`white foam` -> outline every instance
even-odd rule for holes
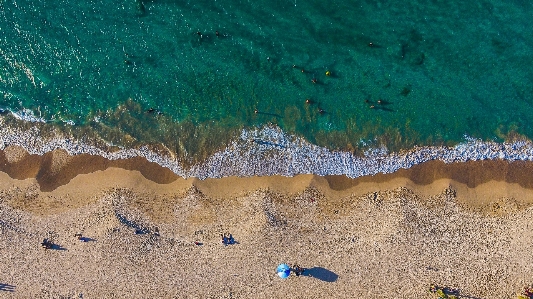
[[[14,117],[20,120],[28,121],[29,122],[40,122],[45,123],[46,121],[44,118],[35,116],[33,112],[29,109],[24,109],[17,111],[13,111],[9,110]]]
[[[468,137],[464,142],[453,147],[431,146],[419,147],[400,153],[389,153],[385,147],[366,150],[364,157],[356,156],[348,152],[330,150],[310,143],[300,137],[284,133],[279,127],[270,125],[260,128],[246,129],[225,149],[214,154],[204,162],[185,170],[179,160],[161,156],[144,147],[137,149],[124,149],[114,152],[107,152],[99,148],[68,138],[59,138],[43,139],[36,128],[25,131],[15,128],[6,128],[0,132],[0,150],[10,145],[19,145],[32,154],[42,154],[57,149],[63,149],[73,155],[80,154],[98,155],[111,160],[138,157],[143,157],[164,167],[183,177],[216,178],[231,176],[261,176],[274,175],[293,176],[298,174],[345,175],[352,178],[380,173],[389,173],[431,160],[440,160],[446,163],[482,160],[494,160],[498,159],[510,161],[522,160],[533,161],[533,144],[529,141],[519,141],[512,143],[487,142]],[[5,127],[3,120],[0,116],[0,126]]]

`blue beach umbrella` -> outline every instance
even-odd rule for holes
[[[280,264],[277,268],[277,273],[279,277],[285,279],[289,277],[290,273],[290,269],[289,265],[285,264]]]

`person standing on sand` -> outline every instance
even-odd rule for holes
[[[299,276],[303,274],[304,269],[302,268],[297,264],[296,263],[293,267],[292,271],[297,275],[295,276]]]
[[[222,234],[221,233],[222,243],[225,247],[226,246],[228,245],[228,240],[226,236]]]

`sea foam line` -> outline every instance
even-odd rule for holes
[[[253,129],[244,129],[239,137],[232,141],[229,146],[209,157],[205,162],[195,165],[189,169],[185,170],[179,160],[159,155],[145,147],[134,149],[124,149],[114,152],[109,152],[73,139],[58,137],[45,139],[39,136],[39,130],[35,127],[25,131],[17,128],[6,127],[0,117],[0,126],[4,128],[0,133],[0,150],[12,145],[20,146],[31,154],[41,155],[57,149],[63,149],[72,155],[83,154],[97,155],[112,160],[141,157],[167,168],[182,177],[213,178],[232,176],[246,177],[251,176],[268,176],[272,175],[293,176],[299,174],[334,175],[344,175],[353,178],[381,173],[389,173],[431,160],[439,160],[446,163],[484,160],[529,161],[533,160],[533,144],[529,141],[520,141],[512,143],[489,142],[465,137],[465,142],[452,147],[433,146],[417,147],[401,153],[388,153],[383,149],[368,151],[361,157],[348,152],[330,150],[310,143],[302,138],[284,133],[279,127],[271,125]]]

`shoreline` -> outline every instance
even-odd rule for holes
[[[472,210],[490,214],[505,213],[504,208],[500,211],[499,205],[510,205],[522,210],[533,204],[533,161],[515,161],[491,160],[445,163],[438,160],[432,160],[390,173],[382,173],[354,178],[343,175],[325,175],[300,174],[291,177],[276,175],[267,176],[208,178],[202,179],[181,177],[168,169],[141,157],[111,160],[98,156],[86,154],[70,155],[64,150],[54,150],[43,155],[29,154],[22,147],[10,146],[0,152],[0,189],[6,190],[14,186],[30,186],[43,198],[76,194],[78,205],[83,205],[104,190],[112,188],[131,188],[139,191],[141,186],[148,192],[162,195],[170,193],[181,194],[189,192],[192,188],[210,198],[224,200],[231,199],[261,190],[290,197],[313,189],[331,202],[339,202],[344,198],[361,196],[387,190],[406,188],[423,197],[432,196],[446,189],[454,190],[459,203]],[[32,210],[37,212],[39,204],[34,201]]]
[[[402,169],[408,169],[416,165],[430,161],[440,161],[447,163],[490,160],[519,161],[533,161],[533,143],[528,140],[522,140],[511,143],[488,142],[466,137],[464,142],[452,147],[436,146],[417,147],[399,152],[389,153],[385,147],[369,149],[361,157],[348,152],[330,150],[310,143],[300,137],[288,135],[276,126],[268,126],[242,131],[240,136],[230,142],[229,146],[208,157],[204,162],[186,168],[171,152],[161,155],[151,150],[148,146],[110,151],[63,136],[42,138],[38,129],[34,127],[28,130],[23,130],[6,126],[1,117],[0,124],[5,127],[0,133],[0,151],[12,146],[21,147],[30,154],[43,156],[55,150],[63,150],[71,156],[84,155],[99,156],[111,161],[129,159],[142,158],[168,169],[175,174],[184,178],[197,178],[248,177],[277,175],[290,177],[302,174],[312,174],[321,176],[334,175],[345,175],[350,178],[370,176],[382,173],[392,173]]]

